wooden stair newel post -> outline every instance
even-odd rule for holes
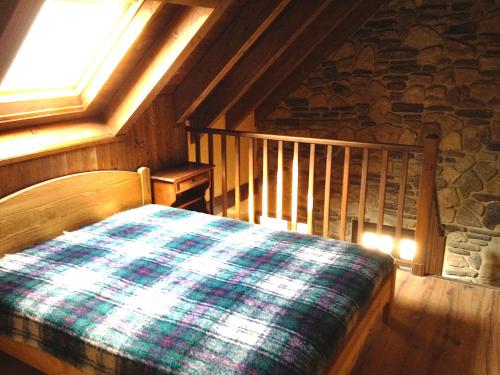
[[[415,235],[416,247],[416,251],[413,263],[412,272],[414,275],[423,276],[425,272],[424,266],[426,263],[426,258],[429,251],[430,226],[432,221],[432,215],[435,214],[432,209],[433,202],[435,198],[435,180],[437,160],[439,139],[438,135],[430,135],[425,138],[424,143],[422,169],[420,178],[419,193],[417,208],[417,217]]]

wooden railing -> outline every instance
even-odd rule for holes
[[[410,159],[420,157],[422,161],[417,207],[415,231],[416,252],[412,262],[400,259],[397,251],[393,254],[400,263],[411,267],[414,274],[441,273],[439,262],[443,262],[429,257],[439,258],[442,252],[443,234],[440,227],[434,181],[437,161],[438,139],[432,136],[425,138],[423,146],[359,142],[224,130],[220,129],[186,127],[187,131],[192,135],[195,145],[195,161],[202,161],[201,136],[207,136],[208,163],[214,164],[214,136],[220,137],[221,182],[221,212],[223,216],[228,216],[228,166],[227,143],[230,138],[234,143],[234,155],[228,156],[234,158],[234,209],[236,218],[241,219],[241,139],[248,139],[248,221],[252,223],[256,222],[256,203],[255,190],[256,180],[260,180],[261,199],[260,214],[266,218],[269,214],[269,144],[276,141],[277,152],[275,219],[283,220],[284,143],[291,143],[293,147],[291,182],[290,229],[297,230],[298,219],[299,183],[299,145],[309,145],[309,152],[307,194],[307,232],[313,235],[314,219],[314,203],[315,175],[317,146],[326,147],[322,235],[328,238],[330,231],[330,198],[332,182],[332,159],[334,150],[341,149],[343,156],[343,169],[341,186],[339,240],[346,240],[348,214],[351,156],[355,150],[362,153],[360,180],[359,208],[357,215],[357,233],[353,235],[360,242],[365,229],[365,213],[367,205],[367,187],[370,153],[375,152],[381,154],[376,223],[376,234],[380,235],[385,231],[384,216],[388,177],[388,166],[392,156],[400,159],[401,168],[399,178],[399,187],[395,217],[394,240],[398,244],[403,232],[409,231],[403,227],[409,164]],[[262,163],[261,178],[257,177],[255,161],[256,152],[260,152]],[[214,184],[212,180],[209,200],[210,212],[214,212]]]

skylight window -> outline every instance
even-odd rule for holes
[[[0,102],[49,97],[80,95],[100,65],[105,59],[108,52],[118,40],[136,9],[137,1],[125,0],[47,0],[42,7],[2,82],[0,86]]]

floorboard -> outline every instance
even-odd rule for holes
[[[386,325],[381,323],[370,335],[363,351],[351,375],[435,375],[500,375],[500,290],[432,277],[419,278],[406,272],[398,272],[395,302],[391,312],[390,322]],[[41,373],[0,352],[0,373],[11,375],[40,375]]]
[[[351,375],[394,375],[399,374],[412,375],[500,375],[500,290],[434,277],[417,277],[405,272],[398,272],[396,296],[388,325],[380,324],[369,337],[365,346]]]

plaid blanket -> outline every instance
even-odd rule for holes
[[[149,205],[120,213],[98,223],[64,235],[16,254],[7,255],[0,260],[0,333],[35,346],[86,371],[107,374],[315,374],[325,370],[330,355],[337,349],[376,289],[391,271],[392,260],[389,256],[365,250],[354,245],[291,232],[276,231],[239,221],[155,205]]]

